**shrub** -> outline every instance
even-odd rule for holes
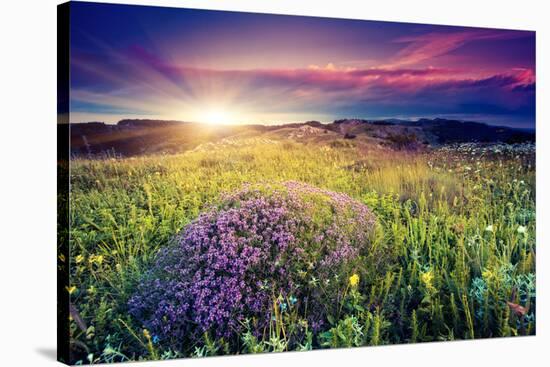
[[[348,139],[344,140],[334,140],[329,143],[329,146],[333,148],[339,149],[340,148],[353,148],[354,146],[354,144]]]
[[[359,260],[372,250],[370,237],[375,225],[375,218],[369,208],[346,195],[321,189],[298,182],[288,182],[278,185],[246,186],[239,191],[223,196],[220,204],[204,212],[175,238],[174,244],[161,251],[154,265],[129,303],[131,313],[166,346],[177,347],[190,340],[196,342],[205,334],[237,343],[245,323],[255,336],[265,335],[273,316],[274,304],[280,306],[282,312],[291,307],[299,313],[310,330],[318,330],[338,308],[338,297]]]
[[[419,148],[419,143],[415,134],[413,133],[397,133],[395,134],[389,134],[387,138],[391,147],[395,149],[401,150],[405,150],[409,149],[413,150]]]

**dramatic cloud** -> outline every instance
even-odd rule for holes
[[[90,119],[95,116],[114,122],[118,118],[131,115],[200,121],[208,110],[224,110],[234,123],[275,123],[314,119],[327,120],[349,116],[369,118],[397,116],[412,117],[453,114],[497,123],[501,121],[518,126],[534,126],[535,85],[534,60],[534,33],[527,32],[394,24],[383,33],[369,21],[361,28],[355,22],[350,29],[346,21],[327,22],[322,19],[308,19],[308,26],[295,38],[285,30],[302,25],[302,22],[279,27],[284,18],[256,15],[239,16],[240,23],[229,32],[220,32],[218,38],[204,42],[209,29],[198,23],[189,29],[186,10],[169,26],[159,22],[149,28],[156,42],[147,37],[138,37],[125,28],[120,36],[117,25],[106,25],[113,32],[104,34],[83,23],[76,22],[71,58],[72,70],[71,119]],[[273,49],[267,49],[250,34],[252,28],[265,37],[267,33]],[[212,12],[195,13],[201,15],[206,25]],[[145,12],[141,23],[146,25],[152,21]],[[179,34],[189,37],[194,34],[199,38],[178,39]],[[270,57],[261,58],[260,49]],[[293,61],[283,66],[287,57]],[[227,45],[235,45],[232,53]],[[236,15],[226,14],[227,20]]]
[[[446,54],[457,49],[470,42],[485,40],[501,40],[512,39],[524,36],[522,32],[512,31],[476,30],[466,30],[464,31],[439,33],[435,32],[414,36],[407,36],[398,38],[394,42],[408,44],[396,56],[393,63],[389,66],[397,66],[412,65],[431,60],[436,57]]]

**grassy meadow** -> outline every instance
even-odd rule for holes
[[[80,364],[298,350],[529,335],[536,334],[535,257],[535,153],[533,144],[498,145],[463,144],[416,152],[361,145],[352,140],[340,139],[325,143],[300,142],[289,139],[241,138],[203,145],[182,154],[93,159],[75,158],[71,160],[70,243],[70,295],[72,307],[70,327],[72,363]],[[315,331],[307,322],[308,310],[299,300],[274,298],[272,322],[261,336],[244,331],[222,339],[207,331],[196,341],[183,343],[177,348],[155,335],[128,312],[128,304],[143,276],[151,267],[159,251],[170,244],[175,235],[195,220],[206,207],[217,204],[222,194],[237,191],[245,184],[281,183],[295,181],[347,195],[370,208],[377,218],[371,240],[375,247],[387,249],[389,260],[382,271],[373,271],[372,259],[365,257],[359,267],[337,276],[344,280],[334,299],[339,313],[328,315],[322,328]],[[325,283],[313,283],[323,293]]]

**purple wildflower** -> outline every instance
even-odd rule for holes
[[[290,297],[292,305],[296,299],[308,300],[308,321],[316,330],[322,326],[333,300],[325,299],[330,292],[322,292],[308,281],[313,277],[320,280],[334,279],[334,275],[353,266],[353,261],[370,250],[369,236],[375,224],[375,219],[369,208],[345,195],[297,182],[288,182],[280,185],[246,186],[240,190],[222,197],[222,204],[203,213],[175,237],[175,244],[161,251],[153,267],[129,303],[130,313],[164,342],[173,345],[180,345],[186,340],[197,341],[205,331],[211,333],[216,337],[230,340],[240,332],[246,320],[253,320],[254,333],[259,336],[264,333],[272,317],[272,299],[276,296]]]

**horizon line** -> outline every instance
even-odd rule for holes
[[[222,127],[227,126],[280,126],[313,123],[319,123],[323,125],[328,125],[342,121],[350,121],[354,120],[368,122],[377,122],[381,121],[388,122],[398,121],[413,122],[418,122],[422,120],[431,120],[429,121],[439,120],[456,121],[462,123],[475,123],[498,128],[505,128],[519,130],[527,130],[536,131],[536,124],[532,127],[512,126],[500,124],[495,124],[488,122],[471,119],[467,119],[439,117],[397,117],[375,118],[353,117],[338,118],[328,121],[314,120],[316,119],[298,121],[265,123],[257,122],[259,123],[213,123],[201,121],[189,121],[176,119],[134,118],[125,118],[121,119],[116,122],[108,122],[95,120],[72,122],[58,122],[58,125],[67,124],[72,125],[91,124],[95,123],[100,124],[117,126],[124,121],[131,121],[142,122],[147,121],[151,122],[166,123],[196,124],[198,125]]]

